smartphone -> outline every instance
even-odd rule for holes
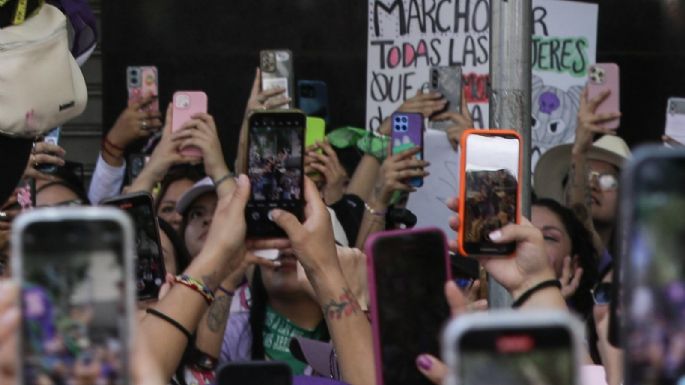
[[[522,312],[511,310],[498,310],[485,312],[462,314],[449,323],[444,333],[442,343],[443,359],[448,368],[448,373],[445,384],[452,385],[507,384],[528,385],[548,384],[561,385],[580,385],[579,369],[582,361],[582,347],[583,325],[568,312],[550,311],[540,311]]]
[[[158,81],[158,71],[156,66],[128,66],[126,71],[126,76],[128,95],[129,104],[134,103],[138,103],[145,97],[152,95],[159,96]],[[158,100],[155,100],[143,110],[151,112],[159,112],[159,104]]]
[[[246,362],[229,362],[218,371],[216,385],[230,385],[234,384],[247,385],[262,385],[266,384],[273,385],[291,385],[293,382],[292,372],[290,368],[285,362],[271,361],[251,361]]]
[[[318,117],[324,119],[327,124],[330,120],[329,113],[329,107],[328,88],[325,82],[318,80],[298,80],[297,83],[298,106],[308,117]]]
[[[303,192],[304,186],[304,143],[306,120],[305,114],[298,110],[282,111],[252,113],[249,119],[248,146],[248,174],[251,184],[251,195],[245,211],[248,237],[256,238],[269,237],[285,237],[284,231],[268,218],[269,211],[275,208],[290,211],[302,221],[304,204]]]
[[[596,114],[609,113],[616,113],[620,112],[620,77],[618,64],[613,63],[598,63],[589,67],[588,74],[588,80],[587,84],[588,94],[588,100],[592,100],[604,91],[609,90],[610,94],[596,109]],[[618,128],[620,124],[620,117],[612,120],[598,124],[603,127],[614,129]]]
[[[415,147],[423,147],[424,121],[423,116],[418,113],[404,113],[394,112],[391,117],[391,125],[392,155],[411,149]],[[409,179],[407,183],[414,187],[421,187],[423,184],[423,177],[415,177]],[[417,159],[423,159],[423,150],[416,154]]]
[[[273,50],[264,50],[260,51],[260,63],[262,91],[277,88],[283,88],[286,92],[281,96],[290,97],[294,97],[294,83],[293,60],[292,51],[284,49],[275,49]],[[292,108],[292,104],[288,103],[284,108]]]
[[[188,121],[192,119],[192,116],[198,113],[207,113],[208,109],[208,99],[206,94],[201,91],[176,91],[173,96],[172,119],[172,132],[176,132]],[[187,156],[201,158],[203,153],[200,148],[193,146],[187,146],[180,150],[181,154]]]
[[[666,121],[665,134],[680,143],[685,145],[685,98],[680,98],[670,97],[667,102]]]
[[[61,131],[61,127],[56,127],[49,131],[44,135],[44,142],[49,143],[54,145],[58,145]],[[45,173],[52,173],[57,170],[57,166],[52,164],[40,164],[35,168],[39,171]]]
[[[433,228],[387,231],[373,234],[365,243],[365,251],[368,256],[367,264],[376,374],[376,383],[380,385],[413,384],[432,384],[416,368],[415,360],[421,353],[439,354],[439,335],[444,322],[448,320],[450,315],[444,292],[445,282],[452,279],[446,239],[441,230]]]
[[[306,121],[305,149],[319,142],[323,142],[325,138],[325,130],[326,124],[324,119],[316,117],[306,116]]]
[[[443,95],[447,103],[444,109],[435,113],[437,115],[447,111],[461,113],[462,93],[462,66],[432,66],[429,72],[429,88],[431,92],[437,92]],[[445,130],[455,124],[449,121],[430,121],[430,127],[434,129]]]
[[[115,206],[127,213],[134,224],[135,238],[135,246],[137,258],[136,265],[136,287],[138,300],[158,300],[159,290],[164,282],[166,273],[157,220],[155,213],[152,196],[145,191],[109,198],[101,202],[104,205]]]
[[[654,383],[665,384],[681,384],[685,375],[685,356],[680,354],[685,328],[683,317],[685,306],[685,272],[683,268],[683,245],[685,238],[685,218],[682,214],[685,209],[685,148],[671,149],[653,145],[639,148],[625,167],[621,177],[620,203],[621,227],[619,234],[625,234],[626,241],[622,248],[619,268],[614,270],[614,278],[612,286],[616,300],[611,302],[611,316],[620,326],[620,334],[624,355],[625,385]]]
[[[128,177],[130,182],[133,182],[142,171],[145,166],[146,166],[150,159],[150,155],[139,153],[135,153],[128,156]]]
[[[50,383],[75,383],[82,378],[75,378],[76,363],[91,357],[94,350],[100,352],[96,359],[99,366],[109,368],[116,384],[130,385],[130,363],[129,359],[134,331],[133,251],[132,226],[129,218],[117,209],[96,207],[58,207],[34,210],[18,217],[12,228],[13,277],[20,282],[21,332],[16,334],[19,338],[17,384],[39,384],[50,378]],[[96,378],[97,383],[108,378]]]
[[[466,130],[461,139],[460,186],[460,222],[458,238],[461,255],[509,255],[515,251],[516,243],[500,244],[493,243],[489,237],[490,233],[510,223],[519,223],[520,213],[520,179],[522,163],[522,141],[519,134],[512,130]]]

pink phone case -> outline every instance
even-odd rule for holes
[[[610,94],[596,109],[596,114],[607,113],[613,113],[620,112],[620,75],[618,65],[614,63],[597,63],[589,68],[587,85],[588,89],[588,100],[591,100],[606,90],[610,90]],[[618,128],[620,124],[620,117],[600,124],[602,127],[614,129]]]
[[[371,235],[367,240],[365,244],[365,253],[367,257],[368,291],[369,289],[371,319],[373,334],[374,357],[376,372],[376,385],[384,385],[382,369],[383,368],[381,355],[380,326],[377,297],[376,288],[375,269],[373,249],[373,245],[380,239],[388,237],[391,238],[411,234],[417,234],[437,232],[441,234],[443,240],[445,253],[444,254],[445,267],[447,274],[445,278],[445,282],[452,280],[451,267],[446,237],[440,229],[434,228],[422,228],[418,229],[396,230],[378,232]]]
[[[207,96],[203,91],[176,91],[173,96],[172,119],[172,132],[178,131],[183,125],[185,123],[190,120],[192,116],[198,113],[206,113],[208,101]],[[191,146],[181,149],[181,154],[192,157],[202,157],[202,151],[198,147]]]

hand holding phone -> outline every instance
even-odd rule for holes
[[[143,99],[152,96],[159,96],[158,83],[158,72],[156,66],[129,66],[126,73],[129,105],[136,103],[140,103]],[[143,111],[159,114],[159,104],[158,99],[154,99],[151,103],[144,107]]]
[[[587,85],[588,99],[590,101],[601,96],[604,92],[609,92],[608,96],[599,104],[594,112],[596,114],[615,114],[620,113],[620,82],[619,67],[614,63],[597,63],[589,68]],[[609,129],[617,129],[620,124],[620,118],[614,118],[597,124],[602,127]]]
[[[248,237],[285,237],[284,231],[268,218],[271,209],[279,208],[293,213],[299,220],[303,218],[304,199],[303,195],[304,183],[304,146],[306,119],[304,113],[297,111],[256,112],[250,116],[248,124],[248,175],[251,185],[251,196],[245,211]]]
[[[445,281],[451,280],[450,263],[444,234],[439,229],[423,229],[401,230],[375,233],[368,239],[365,246],[369,287],[371,317],[373,329],[374,349],[377,384],[431,384],[416,368],[415,361],[420,354],[429,353],[437,356],[439,351],[439,335],[442,325],[449,317],[449,310],[444,294]]]
[[[184,124],[191,120],[194,115],[200,113],[207,113],[208,105],[207,95],[201,91],[178,91],[173,94],[172,121],[172,132],[176,132],[182,128]],[[180,149],[180,153],[185,156],[199,158],[203,158],[202,150],[195,146],[188,146]]]
[[[521,173],[521,139],[518,133],[512,130],[466,130],[461,140],[459,230],[459,250],[462,255],[508,255],[514,252],[516,245],[512,243],[504,244],[496,243],[490,238],[490,234],[510,223],[519,223],[520,211],[520,184],[519,180]]]
[[[422,148],[415,156],[418,160],[423,159],[423,139],[424,131],[423,116],[418,113],[406,113],[394,112],[391,117],[391,135],[392,145],[391,149],[393,155],[409,150],[416,147]],[[423,177],[413,177],[408,180],[408,184],[414,187],[421,187],[423,184]]]
[[[429,72],[429,88],[431,92],[436,92],[441,94],[447,102],[443,110],[435,112],[433,116],[446,112],[452,112],[461,113],[462,99],[462,66],[433,66]],[[448,121],[430,121],[430,127],[434,129],[446,130],[455,123]]]
[[[278,88],[285,90],[284,97],[289,98],[294,98],[294,92],[293,56],[291,50],[281,49],[274,50],[264,50],[260,51],[260,66],[262,91]],[[287,103],[284,108],[291,108],[293,103]]]

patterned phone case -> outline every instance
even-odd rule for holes
[[[436,113],[437,114],[448,111],[461,113],[462,93],[462,66],[437,66],[430,69],[429,87],[431,91],[441,93],[447,101],[445,109]],[[434,129],[445,130],[455,123],[448,121],[430,121],[430,127]]]
[[[129,104],[140,102],[143,97],[151,95],[158,95],[158,72],[156,66],[129,66],[127,69],[127,84]],[[152,111],[159,112],[159,103],[157,99],[145,108],[145,111]]]
[[[293,98],[294,96],[294,79],[292,53],[290,50],[281,49],[277,50],[268,50],[260,51],[260,67],[261,73],[262,91],[279,87],[286,90],[283,96]],[[291,103],[287,103],[287,108],[292,108]]]
[[[395,113],[391,116],[392,134],[392,153],[396,154],[418,146],[423,147],[423,118],[421,114],[415,113]],[[421,187],[423,184],[423,178],[419,177],[414,177],[407,182],[414,187]],[[417,159],[423,159],[423,152],[419,152],[416,156]]]

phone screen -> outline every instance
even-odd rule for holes
[[[623,305],[619,311],[624,327],[622,335],[625,352],[626,384],[682,384],[685,378],[685,266],[682,262],[685,243],[685,152],[679,152],[677,157],[656,157],[645,160],[637,165],[634,172],[632,214],[632,222],[628,230],[627,256],[622,261]]]
[[[248,385],[262,385],[266,384],[273,385],[292,385],[292,373],[290,368],[285,362],[277,362],[259,361],[255,362],[228,363],[218,371],[217,385],[229,385],[233,384]]]
[[[115,206],[126,212],[134,222],[135,240],[137,257],[136,266],[136,279],[137,299],[142,300],[157,299],[161,287],[164,282],[166,273],[157,223],[151,196],[147,194],[136,194],[136,195],[117,197],[109,199],[104,204]]]
[[[21,370],[24,384],[62,383],[69,384],[82,380],[84,375],[91,376],[94,383],[128,384],[128,316],[126,299],[127,281],[123,228],[116,221],[94,220],[68,220],[48,222],[33,222],[24,229],[21,238],[22,326],[20,354],[23,359]]]
[[[500,329],[478,329],[467,332],[458,340],[459,362],[458,384],[463,385],[536,385],[540,384],[573,385],[577,384],[572,335],[568,329],[555,326],[549,327],[540,326],[532,328]]]
[[[463,222],[463,249],[466,254],[511,254],[515,248],[515,244],[495,244],[488,238],[491,232],[508,224],[517,222],[518,214],[518,190],[520,166],[520,146],[519,139],[513,135],[489,135],[472,134],[466,136],[465,167],[465,187]]]
[[[257,237],[286,236],[284,232],[268,218],[269,211],[278,208],[292,212],[301,220],[303,215],[303,195],[304,183],[303,170],[305,115],[299,112],[280,112],[276,113],[255,113],[250,117],[248,143],[249,148],[248,165],[248,174],[251,184],[251,196],[245,212],[248,229],[248,236]]]
[[[439,341],[441,329],[445,321],[449,319],[449,311],[444,294],[444,284],[452,276],[449,272],[445,238],[439,230],[421,230],[382,235],[372,244],[373,271],[369,281],[375,283],[374,331],[376,340],[376,356],[380,358],[384,385],[415,384],[431,384],[416,368],[415,361],[419,354],[429,353],[439,357]]]

